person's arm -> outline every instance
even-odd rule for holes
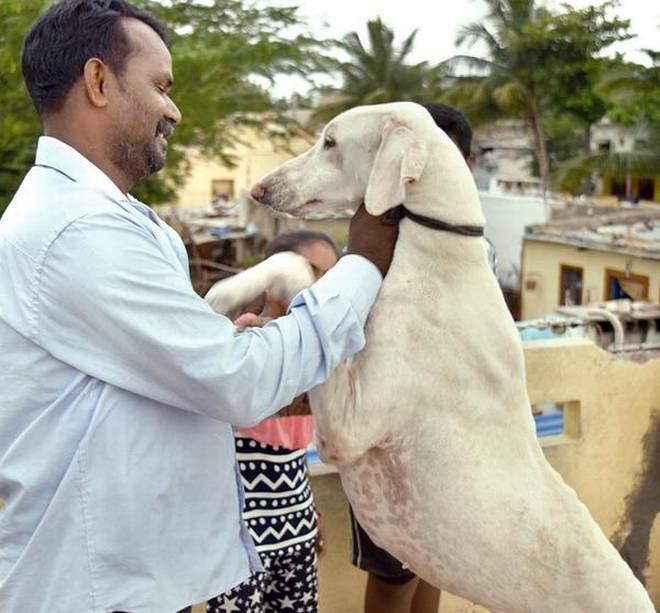
[[[164,254],[152,235],[126,216],[98,214],[82,218],[68,226],[50,245],[33,298],[36,303],[33,339],[58,359],[98,379],[131,392],[182,409],[206,414],[239,426],[250,426],[291,402],[294,397],[325,380],[338,363],[364,346],[363,325],[381,284],[381,276],[371,262],[362,257],[347,256],[320,281],[294,298],[289,314],[260,329],[253,329],[236,336],[230,320],[217,314],[195,294],[181,271]]]

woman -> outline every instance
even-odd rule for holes
[[[265,572],[254,576],[227,595],[207,601],[207,612],[224,613],[228,609],[237,613],[259,613],[267,611],[289,611],[316,613],[318,606],[317,553],[323,546],[309,480],[305,451],[313,437],[313,424],[306,397],[302,396],[280,412],[278,417],[265,420],[253,428],[236,430],[236,454],[245,493],[244,519],[262,560]],[[338,254],[332,239],[323,233],[302,230],[279,235],[265,248],[267,257],[279,252],[294,251],[308,260],[317,280],[337,262]],[[238,327],[263,326],[270,320],[284,315],[288,306],[266,295],[265,304],[260,314],[246,313],[234,321]]]

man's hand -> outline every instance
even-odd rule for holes
[[[248,312],[241,315],[233,321],[234,324],[239,331],[242,331],[249,327],[262,327],[270,321],[272,321],[273,317],[263,316]]]
[[[392,217],[387,214],[379,217],[374,217],[367,212],[363,203],[357,210],[350,223],[347,249],[348,253],[360,255],[370,260],[379,269],[384,277],[390,266],[398,234],[398,221],[391,222]],[[384,223],[383,217],[387,218]]]
[[[294,399],[292,403],[289,405],[280,409],[277,414],[280,417],[307,415],[311,415],[311,409],[309,403],[307,394],[302,394]]]

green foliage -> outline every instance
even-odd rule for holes
[[[563,162],[573,158],[583,152],[585,137],[583,124],[578,118],[573,115],[567,114],[548,114],[544,119],[544,129],[546,136],[551,167],[554,167]]]
[[[166,3],[153,0],[134,0],[135,4],[148,8],[162,19],[173,31],[172,53],[175,82],[173,98],[183,113],[183,120],[171,141],[166,169],[141,183],[133,193],[150,204],[173,200],[188,171],[186,148],[194,147],[204,155],[216,157],[232,165],[231,148],[240,136],[240,128],[251,126],[284,140],[297,126],[284,115],[282,104],[272,98],[268,89],[278,73],[309,75],[318,67],[318,50],[322,42],[301,33],[305,28],[294,7],[282,8],[255,5],[247,0],[172,0]],[[20,50],[24,33],[45,4],[45,0],[1,0],[0,7],[0,105],[2,111],[0,141],[0,212],[4,208],[33,159],[36,138],[41,130],[23,84],[20,69]]]
[[[41,126],[30,100],[22,78],[20,62],[20,51],[24,34],[45,4],[45,0],[5,0],[0,6],[0,215],[4,209],[25,173],[34,160],[36,141],[41,131]]]
[[[612,68],[603,78],[600,85],[600,92],[607,100],[610,107],[607,115],[614,121],[629,126],[644,123],[654,126],[660,126],[660,51],[645,50],[652,63],[650,67],[631,63],[620,63]]]
[[[618,179],[624,179],[630,176],[654,176],[660,174],[660,52],[646,50],[653,64],[649,67],[618,61],[604,74],[598,87],[598,93],[607,103],[609,118],[622,125],[631,127],[636,126],[643,137],[631,152],[613,152],[583,153],[561,164],[558,169],[557,176],[563,188],[575,191],[594,173]]]
[[[539,27],[546,30],[544,36],[549,42],[544,47],[555,59],[551,70],[547,71],[550,108],[553,113],[567,113],[582,123],[585,136],[582,153],[589,153],[589,128],[606,114],[608,102],[597,87],[604,74],[623,63],[621,58],[610,59],[601,57],[600,52],[613,43],[631,38],[628,32],[629,21],[616,18],[608,18],[606,13],[615,6],[615,2],[607,2],[599,6],[591,6],[581,10],[569,10],[557,15],[547,16],[538,23]]]
[[[607,62],[597,55],[612,43],[629,38],[629,21],[607,17],[612,2],[577,10],[565,5],[561,13],[554,13],[530,0],[485,0],[490,12],[485,21],[466,25],[459,33],[457,45],[481,42],[489,50],[486,58],[464,55],[456,56],[446,63],[457,75],[448,99],[460,103],[475,123],[501,117],[519,117],[527,120],[535,135],[537,164],[546,184],[549,178],[550,165],[544,121],[549,114],[569,113],[588,125],[601,117],[607,109],[603,100],[593,89]]]
[[[340,77],[341,85],[337,87],[327,87],[322,89],[325,100],[316,110],[314,116],[319,121],[326,121],[338,113],[354,106],[408,100],[421,102],[435,100],[439,97],[444,70],[438,66],[433,66],[426,62],[412,64],[408,62],[409,55],[413,48],[417,31],[412,31],[399,46],[395,44],[393,31],[378,18],[368,22],[368,40],[366,46],[356,32],[349,33],[340,41],[335,41],[336,47],[347,57],[346,61],[334,60],[326,60],[327,69]]]
[[[630,152],[602,152],[580,155],[559,166],[557,170],[557,179],[565,190],[575,193],[583,193],[585,182],[593,175],[607,176],[617,179],[625,179],[632,176],[656,176],[660,169],[660,132],[653,132],[645,144]]]

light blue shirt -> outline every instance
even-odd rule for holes
[[[364,347],[363,325],[382,282],[374,265],[360,256],[347,256],[311,288],[297,295],[288,314],[263,328],[236,335],[229,320],[217,314],[191,290],[185,249],[177,234],[140,203],[122,194],[107,176],[74,149],[51,137],[39,140],[35,167],[30,170],[0,223],[0,611],[16,613],[93,612],[170,613],[230,589],[259,567],[258,558],[241,520],[242,495],[237,484],[232,426],[250,426],[288,404],[294,397],[325,380],[339,362]]]

